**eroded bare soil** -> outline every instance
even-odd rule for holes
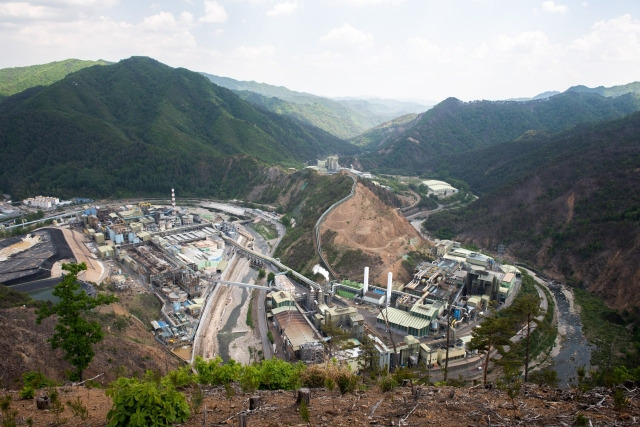
[[[332,265],[334,269],[348,277],[357,280],[361,280],[363,273],[362,266],[358,265],[355,271],[350,271],[352,266],[348,265],[341,266],[340,257],[348,251],[362,251],[365,255],[358,258],[370,260],[370,283],[386,286],[387,274],[391,270],[395,280],[407,282],[410,278],[409,273],[402,266],[403,256],[413,250],[425,249],[429,245],[402,215],[395,209],[382,203],[372,192],[361,184],[357,184],[355,196],[339,206],[327,216],[321,228],[321,236],[329,230],[336,233],[331,244],[341,253],[336,264]],[[323,245],[328,244],[323,239]]]

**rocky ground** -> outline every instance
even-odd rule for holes
[[[623,389],[624,403],[618,407],[609,389],[594,389],[579,396],[571,391],[526,384],[513,402],[503,390],[486,390],[480,386],[464,388],[421,386],[413,390],[409,387],[399,387],[390,392],[382,393],[376,388],[342,396],[323,389],[312,389],[307,422],[296,405],[294,391],[262,391],[246,394],[238,390],[226,391],[223,387],[206,390],[202,405],[184,425],[191,426],[237,425],[240,414],[245,413],[247,426],[278,426],[301,425],[328,426],[359,426],[366,425],[399,426],[405,425],[418,426],[436,425],[441,427],[452,426],[560,426],[583,425],[603,426],[616,425],[633,425],[640,421],[639,392],[635,389]],[[89,411],[89,418],[84,420],[74,416],[68,407],[58,417],[66,420],[66,426],[97,426],[104,425],[111,402],[101,389],[68,386],[59,388],[62,403],[79,398]],[[23,426],[29,417],[35,426],[56,424],[56,415],[48,410],[38,410],[34,400],[19,400],[17,392],[4,392],[12,395],[11,409],[17,410],[16,423]],[[250,396],[259,396],[262,404],[252,412],[248,410]]]

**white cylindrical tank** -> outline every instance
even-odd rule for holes
[[[388,306],[391,300],[392,290],[392,281],[393,283],[392,276],[392,272],[388,272],[387,289],[386,299],[387,301],[387,306]]]
[[[431,322],[431,330],[433,331],[437,331],[439,326],[438,320],[437,318],[433,318]]]
[[[367,293],[368,291],[369,272],[369,267],[367,266],[368,267],[364,267],[364,271],[363,290],[363,295]]]

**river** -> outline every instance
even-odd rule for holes
[[[588,343],[582,331],[582,325],[580,316],[573,303],[573,294],[571,289],[567,288],[563,285],[550,285],[548,288],[554,295],[558,311],[558,320],[559,348],[555,348],[552,353],[554,362],[554,368],[557,373],[560,387],[567,387],[573,384],[577,384],[576,368],[583,366],[589,371],[591,355],[594,347]]]

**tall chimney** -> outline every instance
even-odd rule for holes
[[[172,212],[175,216],[176,211],[175,194],[174,188],[171,189],[171,193],[172,211],[174,212]]]
[[[386,301],[386,305],[389,306],[391,300],[392,290],[392,281],[393,283],[392,276],[392,272],[388,272],[387,289]]]
[[[363,290],[363,296],[368,292],[368,288],[369,282],[368,284],[369,278],[369,267],[367,266],[365,267],[364,268],[364,280],[363,285],[364,283]]]

